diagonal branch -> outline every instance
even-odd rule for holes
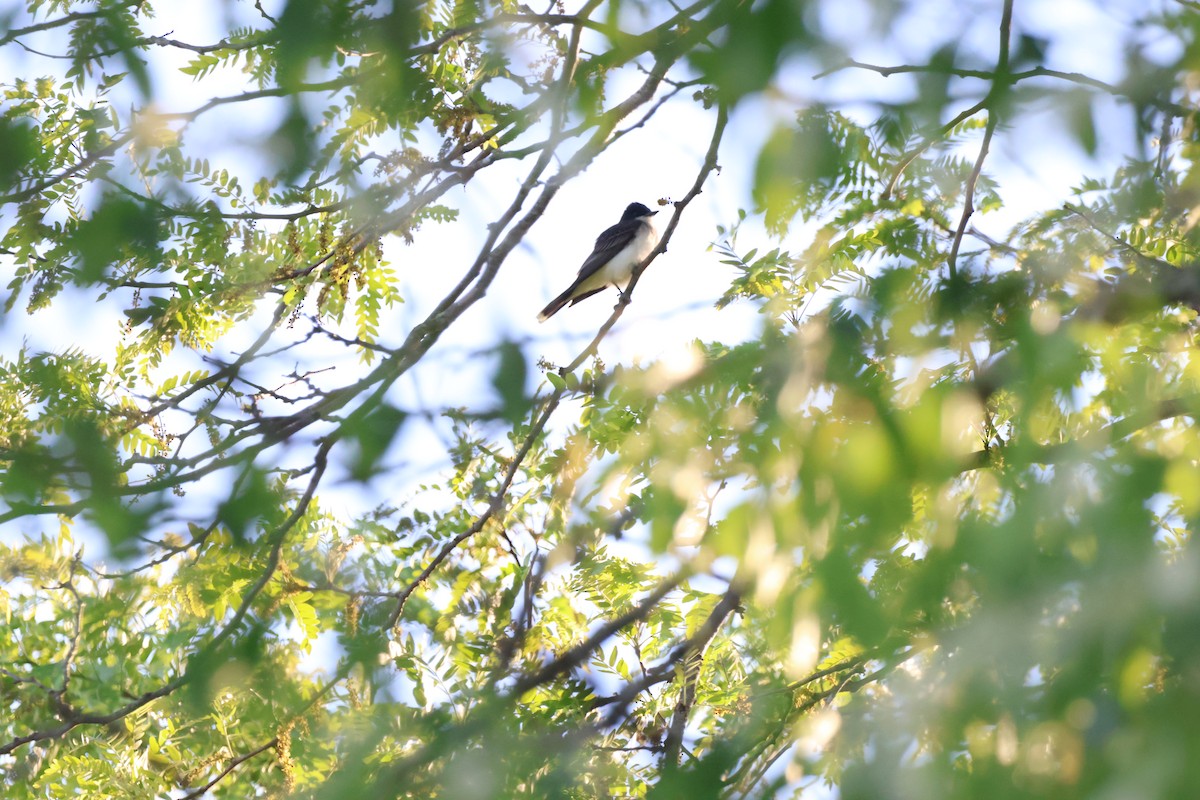
[[[688,719],[696,698],[696,689],[705,651],[722,623],[739,606],[741,593],[731,587],[721,599],[692,639],[684,647],[677,650],[683,673],[683,683],[664,742],[664,769],[672,769],[678,766]]]

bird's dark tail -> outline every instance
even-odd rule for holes
[[[547,305],[539,314],[537,318],[539,323],[544,322],[567,305],[572,299],[571,294],[574,290],[576,286],[572,285],[566,290]]]
[[[572,292],[577,288],[574,284],[549,304],[539,313],[538,318],[539,323],[544,321],[567,305],[574,305],[587,298],[602,291],[608,287],[604,286],[572,296]]]

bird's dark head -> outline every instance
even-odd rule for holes
[[[646,206],[640,203],[634,202],[627,206],[621,218],[622,222],[641,217],[657,214],[657,211],[652,211]]]

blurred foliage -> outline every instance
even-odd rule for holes
[[[1189,538],[1200,511],[1200,407],[1197,120],[1200,16],[1189,2],[1137,12],[1114,84],[1057,67],[1009,0],[971,10],[996,46],[986,52],[944,30],[902,49],[925,54],[906,65],[865,65],[827,23],[840,7],[818,0],[554,3],[543,13],[509,0],[360,3],[321,0],[211,5],[229,25],[217,42],[159,33],[150,2],[34,0],[0,32],[6,62],[46,70],[6,78],[0,110],[0,259],[11,276],[5,310],[37,313],[99,300],[124,314],[116,351],[9,349],[0,361],[0,614],[0,780],[5,798],[781,797],[928,798],[1188,797],[1200,779],[1200,561]],[[413,410],[392,389],[480,297],[559,189],[670,101],[707,110],[715,127],[696,191],[736,141],[721,141],[727,119],[756,97],[781,98],[793,72],[913,77],[910,100],[821,97],[763,133],[750,181],[755,207],[720,229],[714,249],[732,277],[714,312],[748,302],[760,309],[759,332],[742,343],[697,339],[684,362],[604,365],[593,344],[530,392],[534,355],[509,338],[479,356],[474,407]],[[419,325],[383,336],[403,290],[386,256],[458,217],[452,192],[498,167],[519,178],[475,259]],[[1048,107],[1077,154],[1104,153],[1106,129],[1136,132],[1123,161],[1002,233],[986,215],[1012,206],[987,156]],[[226,114],[269,121],[250,167],[204,138],[202,124]],[[883,39],[922,4],[877,0],[859,35]],[[206,100],[181,111],[165,93],[169,71],[191,77]],[[429,459],[426,427],[447,467],[401,486],[398,474]],[[353,484],[357,509],[319,493]]]

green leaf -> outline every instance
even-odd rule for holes
[[[344,431],[348,438],[354,445],[354,452],[349,465],[350,473],[355,480],[367,481],[381,469],[380,462],[396,439],[408,416],[403,411],[387,404],[382,404],[369,413],[357,419],[352,423],[345,426]]]
[[[532,399],[526,395],[527,367],[523,353],[516,343],[507,340],[498,347],[499,360],[491,382],[500,400],[499,416],[511,422],[520,421],[526,416],[532,404]]]

